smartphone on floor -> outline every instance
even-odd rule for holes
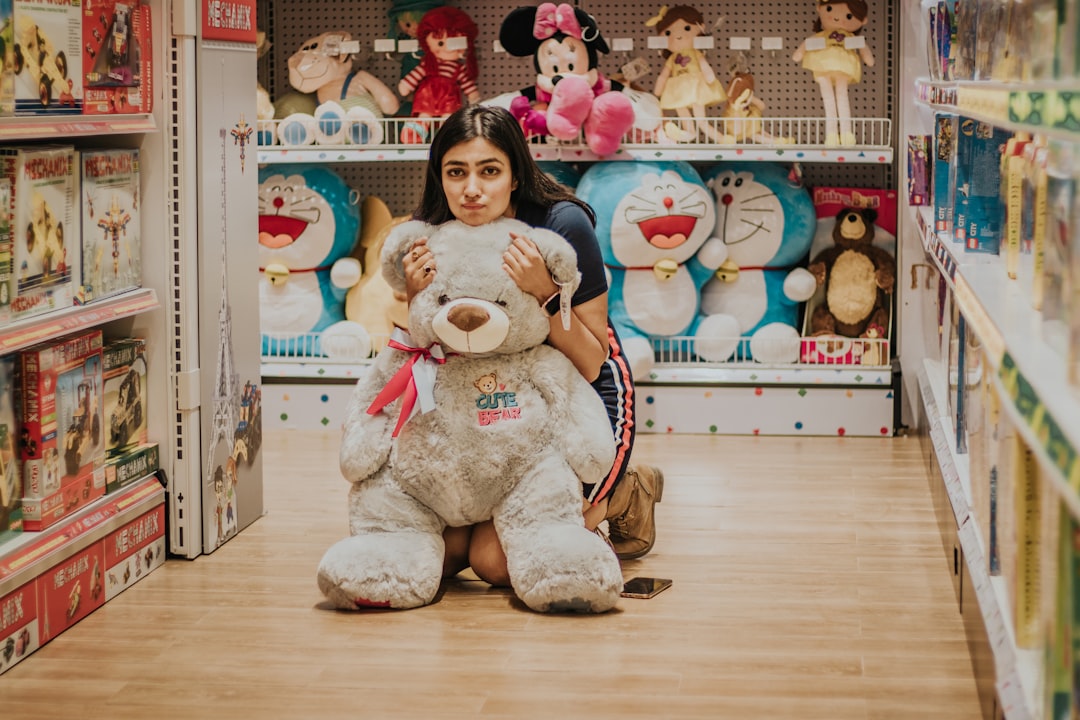
[[[621,595],[623,597],[632,598],[649,599],[672,586],[672,579],[667,579],[644,577],[635,577],[625,582]]]

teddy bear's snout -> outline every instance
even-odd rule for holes
[[[472,332],[481,327],[490,320],[490,316],[484,308],[474,305],[468,304],[464,304],[453,307],[447,315],[448,321],[464,332]]]

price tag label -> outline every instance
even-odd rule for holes
[[[668,49],[668,38],[665,36],[654,36],[656,35],[648,37],[647,42],[647,48],[652,49],[664,50]]]
[[[374,39],[373,46],[374,53],[394,53],[398,45],[394,39],[385,38]]]
[[[634,42],[632,38],[614,38],[611,42],[611,49],[615,52],[632,52],[634,48]]]
[[[762,37],[761,42],[761,49],[771,51],[782,50],[784,46],[784,37]]]
[[[863,48],[866,46],[865,38],[861,36],[850,36],[845,38],[844,45],[845,48],[851,50],[855,50]]]
[[[404,39],[397,42],[397,49],[400,53],[411,54],[417,52],[419,48],[419,42],[415,39]]]
[[[806,51],[824,50],[826,47],[826,40],[822,37],[812,37],[806,39],[804,45]]]

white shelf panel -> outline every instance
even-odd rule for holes
[[[659,366],[653,369],[647,378],[636,379],[637,384],[655,384],[706,385],[714,384],[755,386],[760,385],[790,385],[852,387],[889,387],[892,381],[890,368],[877,366],[864,368],[845,367],[833,369],[825,367],[752,365],[747,367],[669,367]]]
[[[1065,360],[1043,339],[1041,314],[1032,307],[1031,299],[1020,282],[1008,280],[1001,256],[965,253],[961,247],[947,239],[942,239],[933,231],[929,208],[914,208],[926,251],[952,285],[955,299],[968,322],[985,347],[993,369],[1006,406],[1070,508],[1080,519],[1080,454],[1080,391],[1067,382]]]
[[[85,304],[57,310],[15,322],[0,329],[0,355],[5,355],[81,329],[99,326],[110,321],[139,314],[158,307],[156,292],[151,288],[141,288]]]
[[[958,535],[994,658],[999,696],[1007,706],[1006,713],[1009,720],[1033,720],[1037,692],[1041,689],[1040,677],[1043,658],[1041,652],[1017,649],[1013,628],[1007,619],[1011,617],[1005,580],[999,576],[990,576],[977,518],[971,511],[972,502],[970,468],[966,455],[956,452],[955,432],[947,415],[945,370],[940,363],[926,359],[919,377],[919,384],[936,458],[943,476],[947,494],[957,521]]]
[[[357,380],[365,374],[370,366],[370,362],[356,363],[344,363],[322,362],[317,358],[313,358],[309,361],[276,361],[264,357],[261,368],[261,376],[264,382],[298,379],[313,380]]]
[[[129,134],[140,134],[157,131],[154,115],[127,115],[90,116],[84,115],[64,116],[60,115],[10,118],[0,118],[0,141],[43,139],[66,140],[85,136]]]

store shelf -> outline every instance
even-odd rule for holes
[[[54,338],[85,328],[98,326],[116,319],[137,315],[158,307],[156,292],[151,288],[142,288],[81,305],[53,311],[6,325],[0,332],[0,355],[5,355]]]
[[[945,368],[938,362],[926,360],[919,374],[919,387],[929,426],[929,433],[957,524],[959,541],[964,554],[965,563],[978,603],[994,658],[998,693],[1005,716],[1012,720],[1030,720],[1035,718],[1036,693],[1042,689],[1039,679],[1043,659],[1041,651],[1017,649],[1013,630],[1008,620],[1011,616],[1005,578],[990,575],[977,519],[972,511],[971,478],[967,456],[957,452],[954,427],[947,413]]]
[[[264,383],[298,380],[323,380],[327,381],[342,380],[355,380],[364,375],[370,365],[370,361],[351,363],[341,363],[325,361],[319,358],[312,358],[305,360],[278,361],[264,356],[261,368],[261,376]]]
[[[1017,84],[976,81],[943,82],[921,79],[916,82],[916,101],[935,110],[959,114],[1011,130],[1043,134],[1053,138],[1080,143],[1080,88],[1074,83],[1029,83]]]
[[[888,386],[892,383],[891,368],[882,366],[854,367],[849,366],[833,368],[810,365],[791,365],[777,366],[761,364],[738,367],[725,367],[721,364],[700,367],[683,367],[659,365],[652,370],[647,377],[636,381],[645,384],[714,385],[743,385],[747,386],[788,385],[834,387],[874,387]]]
[[[661,133],[635,133],[627,136],[617,152],[600,157],[588,149],[583,140],[559,141],[549,138],[532,145],[534,159],[541,161],[683,160],[688,161],[773,161],[862,164],[890,164],[893,160],[891,120],[880,118],[852,118],[856,144],[837,147],[825,146],[825,118],[764,118],[756,121],[761,130],[783,140],[765,144],[705,141],[706,135],[700,135],[698,141],[675,143]],[[331,163],[427,161],[429,145],[405,145],[396,142],[403,120],[398,117],[379,120],[384,126],[376,136],[391,141],[366,145],[332,144],[291,145],[261,144],[258,150],[258,163]],[[738,137],[746,132],[744,121],[707,117],[694,119],[714,137]],[[277,125],[282,121],[263,121],[261,138],[278,137]]]
[[[77,116],[44,116],[9,118],[0,118],[0,141],[43,139],[67,140],[84,136],[140,134],[156,131],[157,127],[153,115],[141,115]]]
[[[0,643],[12,651],[0,655],[1,674],[163,564],[165,560],[165,490],[157,475],[150,475],[120,491],[103,497],[45,531],[24,533],[0,546]]]
[[[911,208],[922,236],[924,248],[951,284],[955,299],[971,330],[980,338],[996,376],[994,380],[1007,402],[1005,406],[1047,471],[1048,476],[1076,517],[1080,519],[1080,423],[1080,391],[1067,382],[1065,361],[1046,341],[1041,332],[1041,317],[1018,281],[1009,281],[1000,256],[965,253],[960,246],[934,232],[929,208]]]

